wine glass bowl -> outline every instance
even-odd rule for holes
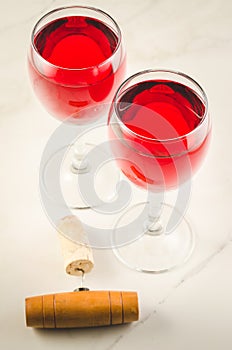
[[[119,219],[115,228],[116,233],[119,226],[128,222],[129,215],[133,219],[138,213],[137,209],[144,206],[147,218],[141,224],[134,227],[135,236],[140,238],[132,244],[125,247],[115,249],[117,257],[129,266],[139,271],[152,272],[157,273],[167,271],[181,264],[188,259],[193,250],[194,236],[189,224],[177,208],[159,202],[162,193],[166,191],[180,188],[190,181],[204,160],[208,148],[211,131],[211,123],[208,111],[208,101],[205,92],[197,82],[185,74],[179,72],[166,70],[148,70],[138,73],[127,79],[119,88],[114,98],[108,121],[109,137],[112,141],[112,151],[119,167],[129,180],[141,188],[147,189],[149,193],[149,203],[141,203],[127,210]],[[166,231],[173,211],[180,220],[179,226],[175,228],[171,234]],[[166,252],[166,257],[159,253]],[[140,261],[138,264],[138,256],[140,256]],[[150,252],[146,255],[146,250]]]
[[[42,17],[34,26],[31,37],[31,43],[28,58],[29,73],[34,91],[42,104],[51,115],[63,121],[78,123],[88,123],[104,115],[117,87],[121,83],[125,73],[125,53],[120,29],[114,19],[101,10],[89,7],[77,6],[70,6],[53,10]]]
[[[119,89],[114,99],[114,107],[110,114],[109,129],[110,139],[115,139],[113,152],[123,173],[136,185],[147,188],[151,191],[168,190],[176,188],[189,179],[199,168],[206,154],[210,137],[210,128],[206,95],[199,85],[191,78],[182,73],[167,71],[152,71],[148,70],[130,77]]]

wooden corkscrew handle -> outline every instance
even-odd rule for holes
[[[139,309],[138,306],[138,297],[136,292],[118,291],[83,291],[79,292],[74,292],[54,294],[31,297],[26,299],[26,322],[28,327],[41,328],[71,328],[88,327],[103,326],[127,323],[138,320]]]

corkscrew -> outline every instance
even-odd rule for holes
[[[94,265],[93,256],[91,248],[86,245],[86,238],[80,222],[75,216],[63,218],[59,226],[60,233],[65,266],[65,271],[70,275],[78,276],[81,278],[79,287],[70,292],[34,296],[26,298],[25,302],[26,324],[28,327],[41,328],[76,328],[101,326],[105,326],[128,323],[138,320],[139,310],[137,293],[132,291],[113,291],[109,290],[95,291],[91,291],[84,286],[85,274],[91,271]],[[85,242],[85,244],[79,244],[69,241],[67,237],[70,230],[76,232],[80,239],[80,242]]]

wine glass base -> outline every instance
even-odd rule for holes
[[[66,146],[55,152],[47,162],[43,170],[43,188],[48,198],[56,203],[60,203],[72,210],[79,209],[87,209],[97,207],[102,201],[109,202],[116,196],[116,185],[120,178],[120,174],[116,166],[111,162],[106,164],[96,171],[87,160],[86,168],[78,170],[79,169],[73,169],[72,164],[74,149],[74,145],[70,146]],[[84,195],[84,190],[80,191],[80,177],[88,175],[94,183],[94,189],[97,196],[93,197],[93,201],[85,200]],[[96,146],[93,144],[85,143],[87,153]],[[54,186],[54,178],[56,178],[59,177],[59,191],[57,191],[57,187]],[[57,164],[59,164],[59,172],[57,175]],[[99,152],[104,152],[100,150]]]
[[[134,270],[141,272],[157,274],[166,272],[178,267],[185,263],[190,257],[193,251],[195,244],[195,236],[187,220],[183,217],[176,228],[170,234],[165,234],[165,228],[169,221],[171,214],[176,210],[173,206],[166,204],[162,204],[162,211],[161,218],[163,229],[163,233],[156,235],[145,230],[144,220],[139,225],[137,222],[134,228],[134,236],[139,238],[133,242],[121,247],[114,248],[113,251],[117,258],[128,267]],[[140,203],[128,209],[118,220],[115,227],[115,232],[117,232],[117,227],[127,224],[130,219],[134,217],[135,218],[144,207],[144,205],[148,215],[148,203]]]

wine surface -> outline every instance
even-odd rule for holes
[[[175,138],[188,134],[198,126],[204,115],[205,107],[203,103],[193,90],[181,84],[174,82],[157,80],[143,82],[133,86],[123,95],[117,105],[117,113],[124,124],[131,130],[139,136],[153,139],[164,140]]]
[[[76,69],[85,68],[98,65],[105,60],[110,57],[117,47],[118,38],[110,28],[102,22],[96,19],[80,16],[71,16],[69,17],[61,18],[49,23],[39,31],[34,40],[35,46],[42,57],[54,65],[64,68]]]

